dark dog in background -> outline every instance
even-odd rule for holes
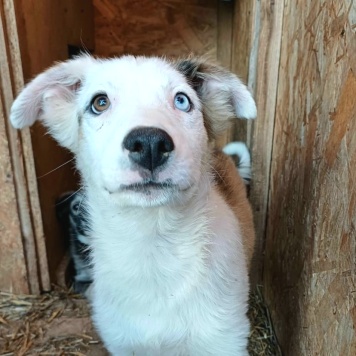
[[[56,202],[56,214],[65,238],[69,241],[69,249],[74,271],[73,276],[73,288],[74,292],[84,294],[89,286],[92,282],[92,273],[90,252],[89,243],[89,236],[90,230],[87,212],[85,205],[85,197],[83,193],[70,191],[62,195]]]

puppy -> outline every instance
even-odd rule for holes
[[[92,272],[90,250],[90,228],[86,210],[85,195],[79,191],[75,192],[71,191],[61,196],[56,203],[56,215],[65,234],[69,241],[69,250],[74,269],[73,288],[74,292],[84,294],[92,282]]]
[[[256,106],[250,93],[236,76],[217,66],[193,59],[170,62],[164,59],[127,56],[106,60],[83,56],[54,66],[29,83],[15,101],[11,111],[11,123],[17,128],[31,125],[39,118],[56,140],[74,153],[86,196],[92,234],[91,242],[94,279],[92,290],[93,319],[106,347],[112,355],[167,355],[172,356],[247,355],[247,341],[249,333],[249,322],[246,315],[249,289],[248,270],[254,243],[252,216],[244,184],[231,160],[221,152],[213,152],[210,148],[213,138],[228,127],[229,120],[236,117],[249,119],[256,117]]]

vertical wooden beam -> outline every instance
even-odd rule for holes
[[[252,47],[250,62],[250,74],[249,83],[251,87],[255,88],[255,96],[258,112],[258,117],[253,126],[252,169],[251,198],[254,213],[256,233],[256,260],[253,265],[255,269],[252,274],[254,279],[261,280],[262,276],[262,257],[265,238],[266,225],[268,209],[268,200],[273,137],[279,70],[283,18],[284,0],[273,2],[266,0],[261,0],[255,4],[254,11],[253,34]]]

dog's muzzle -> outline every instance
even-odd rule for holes
[[[129,151],[129,157],[131,161],[144,168],[152,172],[158,167],[163,165],[168,160],[169,156],[174,149],[174,144],[172,139],[168,134],[168,133],[160,129],[152,127],[140,127],[134,129],[128,133],[123,142],[123,147]]]

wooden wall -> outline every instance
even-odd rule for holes
[[[264,283],[268,304],[271,310],[275,328],[285,355],[356,355],[356,133],[356,6],[353,0],[325,1],[303,0],[298,2],[286,0],[272,4],[261,1],[261,27],[269,23],[270,35],[266,38],[260,37],[259,73],[266,72],[264,77],[276,83],[273,90],[257,91],[257,102],[276,98],[273,113],[275,119],[269,121],[268,129],[270,141],[265,148],[272,148],[266,236]],[[269,120],[271,113],[260,111],[259,120],[256,124],[255,149],[263,150],[258,141],[265,134],[263,121],[264,115]],[[261,51],[265,48],[275,48],[278,71],[267,55],[267,67]],[[281,32],[273,30],[276,24],[280,26]],[[260,155],[267,157],[261,150]]]

